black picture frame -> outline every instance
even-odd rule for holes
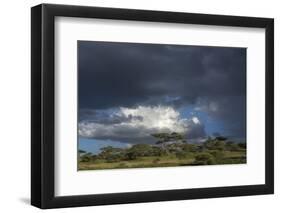
[[[97,7],[75,6],[46,4],[42,4],[31,8],[31,94],[32,98],[31,105],[31,174],[31,204],[42,209],[52,208],[84,206],[114,204],[148,202],[176,200],[206,198],[268,194],[274,193],[274,20],[270,18],[245,17],[172,12],[107,8]],[[265,58],[266,64],[265,68],[266,76],[265,80],[266,86],[266,114],[265,161],[265,184],[257,185],[235,186],[215,187],[211,188],[185,189],[154,191],[103,194],[63,196],[56,197],[54,194],[55,185],[54,156],[55,109],[54,60],[54,21],[57,16],[124,20],[156,22],[227,26],[247,27],[254,28],[264,28],[266,33],[266,39]]]

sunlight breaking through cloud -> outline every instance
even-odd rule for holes
[[[182,133],[192,138],[205,136],[204,126],[197,117],[185,118],[180,118],[180,113],[170,106],[139,106],[135,108],[130,108],[120,107],[117,111],[107,114],[103,113],[103,117],[100,116],[96,119],[90,121],[84,120],[79,123],[79,135],[86,138],[107,139],[115,141],[120,141],[132,143],[150,143],[153,139],[152,134],[163,132],[177,132]],[[115,122],[117,117],[119,122]],[[103,122],[105,120],[108,122]]]

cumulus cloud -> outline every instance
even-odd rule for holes
[[[197,138],[205,136],[204,126],[197,117],[185,118],[180,118],[180,113],[173,108],[168,106],[156,106],[152,107],[146,106],[139,106],[135,108],[129,108],[121,107],[113,112],[108,113],[102,112],[96,112],[92,120],[88,120],[80,121],[79,126],[79,135],[83,137],[89,138],[104,139],[129,143],[152,143],[154,140],[151,134],[163,132],[178,132],[184,134],[189,138]]]

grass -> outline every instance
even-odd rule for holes
[[[132,168],[136,168],[159,167],[163,167],[186,166],[190,166],[201,165],[196,163],[195,154],[191,153],[183,157],[179,158],[175,155],[167,155],[159,157],[160,156],[139,157],[134,160],[120,160],[116,162],[107,162],[104,160],[100,160],[85,162],[78,162],[78,170],[92,170],[109,169]],[[215,158],[213,164],[241,164],[246,163],[246,150],[241,151],[223,151],[223,156]]]

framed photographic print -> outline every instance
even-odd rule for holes
[[[274,191],[274,54],[274,20],[269,18],[261,18],[122,9],[44,4],[31,8],[32,78],[31,204],[40,208],[52,208],[161,201],[249,195],[270,194]]]

